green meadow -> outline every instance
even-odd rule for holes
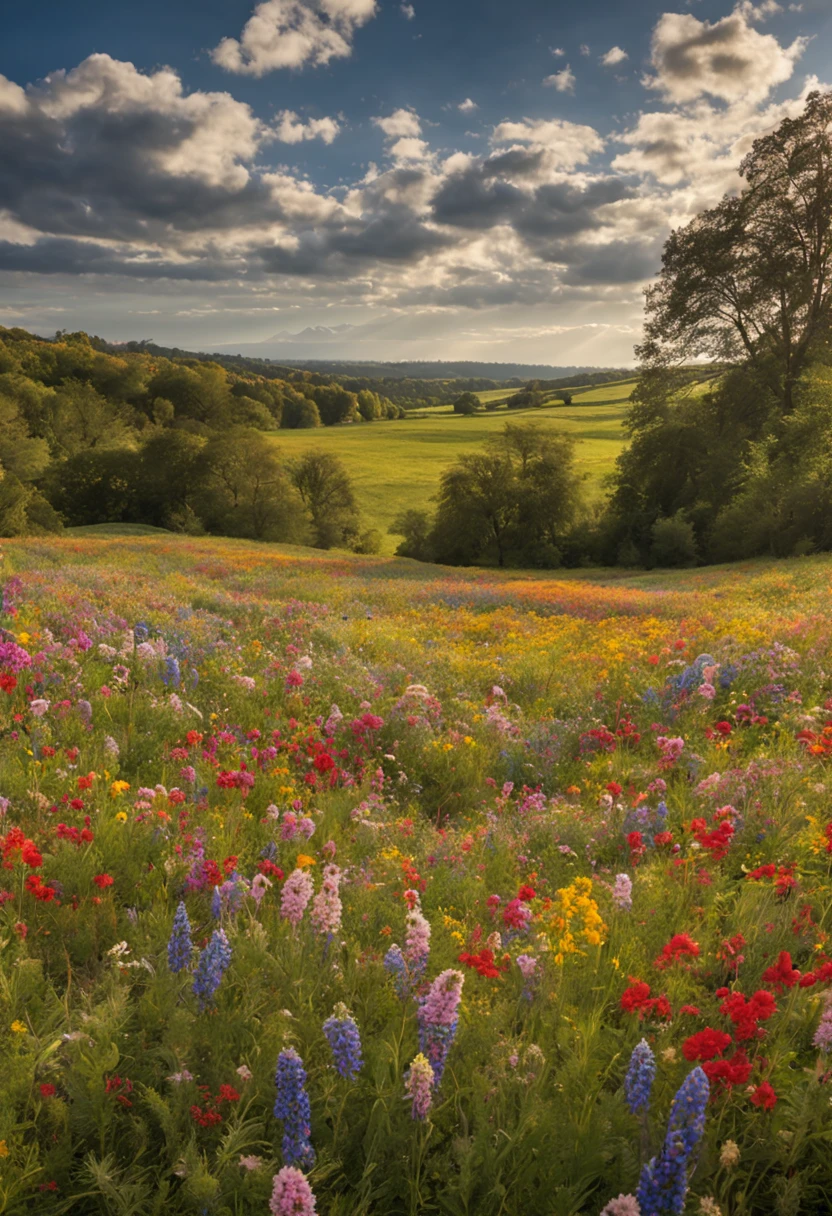
[[[586,478],[588,496],[600,495],[604,475],[610,472],[624,441],[623,421],[634,380],[575,391],[572,404],[520,410],[499,409],[466,417],[455,415],[449,406],[399,421],[369,424],[354,424],[305,430],[282,430],[273,439],[287,458],[315,448],[337,452],[352,478],[359,504],[369,524],[383,533],[383,552],[393,552],[398,541],[386,531],[400,510],[412,507],[430,509],[443,471],[460,455],[477,449],[502,429],[506,421],[529,422],[571,434],[577,441],[577,465]],[[478,394],[484,400],[507,395],[501,389]]]

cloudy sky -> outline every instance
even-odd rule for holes
[[[629,363],[638,336],[643,284],[655,273],[666,232],[738,185],[737,166],[754,137],[800,107],[807,91],[832,85],[832,0],[680,1],[668,8],[643,0],[263,0],[149,0],[127,6],[107,0],[37,0],[5,19],[0,55],[0,323],[46,332],[83,328],[115,340],[144,337],[204,349],[259,341],[312,326],[352,326],[333,342],[331,353],[366,358],[465,358],[608,364]]]

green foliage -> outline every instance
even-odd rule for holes
[[[477,412],[480,407],[480,402],[478,397],[472,392],[464,392],[453,402],[453,409],[454,413],[462,415],[469,416]]]
[[[315,547],[326,549],[336,546],[351,547],[359,540],[359,514],[349,478],[342,463],[335,454],[321,450],[311,450],[290,464],[290,477],[311,520],[312,542]],[[364,552],[376,551],[363,548]]]

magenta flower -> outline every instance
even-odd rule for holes
[[[269,1206],[272,1216],[316,1216],[316,1201],[308,1181],[300,1170],[292,1166],[284,1166],[274,1178],[272,1195]]]
[[[432,1105],[432,1089],[434,1078],[433,1069],[424,1054],[420,1053],[414,1058],[405,1078],[405,1089],[412,1102],[411,1111],[413,1119],[420,1120],[425,1119]]]
[[[286,881],[283,888],[281,900],[281,916],[290,921],[294,928],[300,924],[307,906],[314,893],[314,885],[310,876],[304,871],[300,869],[295,869]]]

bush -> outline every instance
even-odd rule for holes
[[[657,520],[652,527],[651,534],[652,541],[650,553],[653,564],[665,567],[684,567],[696,564],[698,550],[693,527],[684,517],[680,510],[674,516]]]

